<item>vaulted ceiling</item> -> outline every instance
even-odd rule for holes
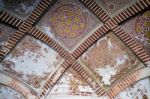
[[[150,18],[150,0],[0,0],[0,79],[0,99],[71,99],[116,99],[150,99]]]

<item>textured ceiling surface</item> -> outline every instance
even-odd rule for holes
[[[0,99],[150,99],[150,0],[0,0]]]

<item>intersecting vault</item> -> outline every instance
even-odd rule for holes
[[[1,7],[0,18],[0,99],[61,99],[75,99],[79,98],[84,99],[148,99],[150,98],[150,78],[149,80],[150,72],[150,13],[149,9],[150,5],[150,0],[2,0],[0,3]]]

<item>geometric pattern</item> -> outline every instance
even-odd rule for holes
[[[102,22],[98,20],[98,18],[91,13],[84,5],[77,0],[59,0],[59,1],[55,3],[53,7],[45,14],[37,25],[37,28],[46,34],[50,37],[61,43],[65,47],[70,51],[74,50],[83,40],[84,37],[84,39],[88,37],[91,32],[92,31],[96,29],[92,27],[99,27],[102,23]]]
[[[82,33],[86,26],[86,21],[84,16],[79,8],[73,5],[62,5],[61,7],[57,8],[54,12],[51,17],[50,22],[52,26],[52,28],[58,35],[63,37],[66,38],[71,39],[69,38],[74,38],[80,34]],[[71,21],[72,20],[74,21]],[[73,31],[70,31],[71,30]]]
[[[134,18],[123,24],[121,26],[125,31],[126,29],[126,31],[130,36],[131,34],[131,37],[137,42],[142,45],[146,52],[150,53],[149,48],[149,30],[150,32],[149,28],[149,24],[150,20],[149,20],[150,18],[149,13],[150,15],[150,11],[146,11],[146,12],[140,14]]]
[[[33,5],[34,9],[31,12],[25,19],[21,19],[15,15],[3,9],[0,13],[0,20],[2,24],[7,24],[9,28],[15,28],[11,35],[7,38],[7,45],[0,49],[0,77],[1,79],[0,96],[6,97],[6,93],[11,91],[10,99],[15,97],[31,99],[40,99],[44,98],[49,99],[53,96],[58,95],[60,90],[64,92],[64,95],[74,96],[78,96],[80,95],[87,99],[91,97],[106,99],[117,99],[121,98],[122,94],[134,98],[133,94],[139,98],[150,98],[148,86],[150,73],[150,54],[148,53],[149,47],[147,46],[149,43],[149,12],[150,0],[137,0],[131,3],[130,5],[123,0],[118,1],[116,0],[112,0],[116,4],[120,4],[113,15],[109,14],[103,4],[97,0],[57,0],[40,0],[37,5]],[[131,34],[128,28],[124,25],[128,23],[137,27],[130,30],[135,32],[138,37],[142,36],[138,34],[144,35],[144,40],[148,43],[145,44]],[[49,20],[50,28],[47,28],[49,32],[42,31],[40,24],[45,24],[43,20],[48,18]],[[64,19],[60,18],[56,18],[48,14],[53,10],[57,13],[53,16],[64,17]],[[79,39],[68,40],[69,38],[76,37],[77,35]],[[54,36],[50,34],[58,34],[58,38]],[[64,45],[71,42],[72,46]],[[66,43],[62,42],[62,41],[67,38]],[[128,22],[133,20],[136,18],[134,22]],[[76,43],[72,43],[72,41],[77,41]],[[120,6],[124,3],[124,7]],[[64,9],[61,13],[60,9]],[[66,20],[64,16],[68,17]],[[52,21],[51,17],[55,19]],[[69,13],[65,12],[66,9]],[[109,6],[113,8],[113,5]],[[139,92],[136,90],[142,90]],[[20,3],[21,1],[16,0]],[[28,64],[28,66],[24,67]]]

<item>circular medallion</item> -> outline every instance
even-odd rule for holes
[[[58,35],[64,38],[65,38],[69,39],[74,38],[78,36],[83,33],[84,30],[86,26],[86,20],[84,15],[80,8],[74,5],[66,4],[68,5],[64,5],[59,7],[53,12],[51,17],[50,20],[51,27],[54,32]]]
[[[150,46],[150,44],[148,42],[150,39],[149,40],[150,32],[150,11],[148,11],[146,12],[137,19],[135,24],[135,28],[137,35],[137,36],[140,40],[141,41],[145,43],[146,45]]]

